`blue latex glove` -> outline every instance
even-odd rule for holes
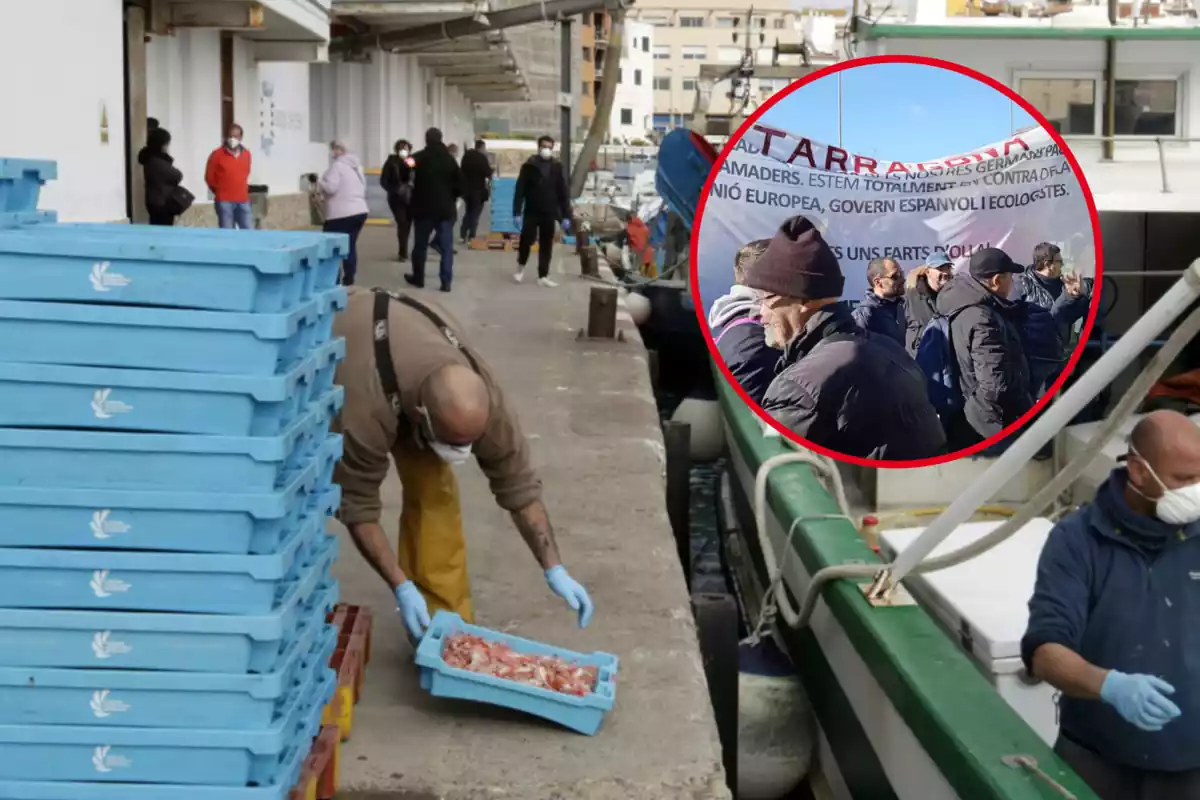
[[[1181,715],[1181,711],[1167,696],[1174,693],[1174,687],[1155,676],[1140,674],[1128,675],[1112,669],[1107,675],[1101,689],[1101,700],[1113,708],[1126,720],[1141,730],[1153,732],[1161,730],[1167,723]]]
[[[522,222],[522,217],[518,215],[514,215],[514,223],[515,227],[519,230],[523,227]]]
[[[395,594],[398,604],[398,610],[411,638],[415,643],[420,641],[431,621],[427,602],[412,580],[407,580],[396,589]]]
[[[569,218],[564,218],[562,221],[561,226],[564,232],[569,235],[572,229],[571,222]]]
[[[565,600],[572,610],[579,611],[579,625],[582,629],[588,625],[594,612],[594,606],[585,588],[568,574],[564,566],[558,565],[545,572],[550,589]]]

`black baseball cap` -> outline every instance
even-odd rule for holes
[[[969,264],[969,273],[973,278],[984,279],[1006,273],[1023,273],[1023,268],[1015,263],[1005,252],[997,248],[984,248],[974,253],[971,257]]]

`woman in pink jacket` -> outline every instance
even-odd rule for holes
[[[366,179],[359,157],[348,152],[343,141],[335,140],[330,144],[331,164],[319,181],[319,187],[325,202],[325,219],[323,230],[329,232],[346,233],[349,237],[349,251],[342,268],[342,285],[350,285],[354,283],[357,265],[357,239],[368,217],[368,207],[366,199]]]

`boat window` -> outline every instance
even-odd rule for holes
[[[1177,136],[1180,132],[1177,127],[1178,81],[1173,79],[1149,79],[1145,80],[1117,80],[1115,87],[1115,135]]]
[[[1059,77],[1021,77],[1018,82],[1017,91],[1044,115],[1057,132],[1065,136],[1074,135],[1092,136],[1098,133],[1096,126],[1097,109],[1096,96],[1096,80],[1089,78]]]

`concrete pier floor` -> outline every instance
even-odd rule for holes
[[[686,589],[665,511],[661,437],[643,349],[632,323],[622,322],[626,342],[577,341],[577,331],[585,326],[591,282],[581,278],[574,254],[563,251],[552,272],[559,288],[538,288],[533,262],[522,285],[512,281],[516,253],[470,251],[459,245],[452,293],[416,291],[445,305],[470,327],[470,342],[485,356],[516,403],[545,485],[545,498],[565,565],[590,591],[598,609],[588,630],[577,629],[575,615],[548,589],[538,566],[473,462],[458,471],[478,624],[582,651],[603,650],[620,656],[617,703],[599,734],[588,738],[533,719],[479,705],[433,699],[419,688],[416,668],[389,590],[345,539],[336,569],[345,602],[368,605],[375,610],[374,649],[350,741],[342,748],[340,798],[463,800],[500,797],[527,800],[716,800],[729,797]],[[405,289],[392,227],[368,227],[360,242],[359,284]],[[384,487],[385,526],[394,534],[400,510],[401,487],[393,474]],[[436,259],[427,264],[428,284],[437,287]]]

